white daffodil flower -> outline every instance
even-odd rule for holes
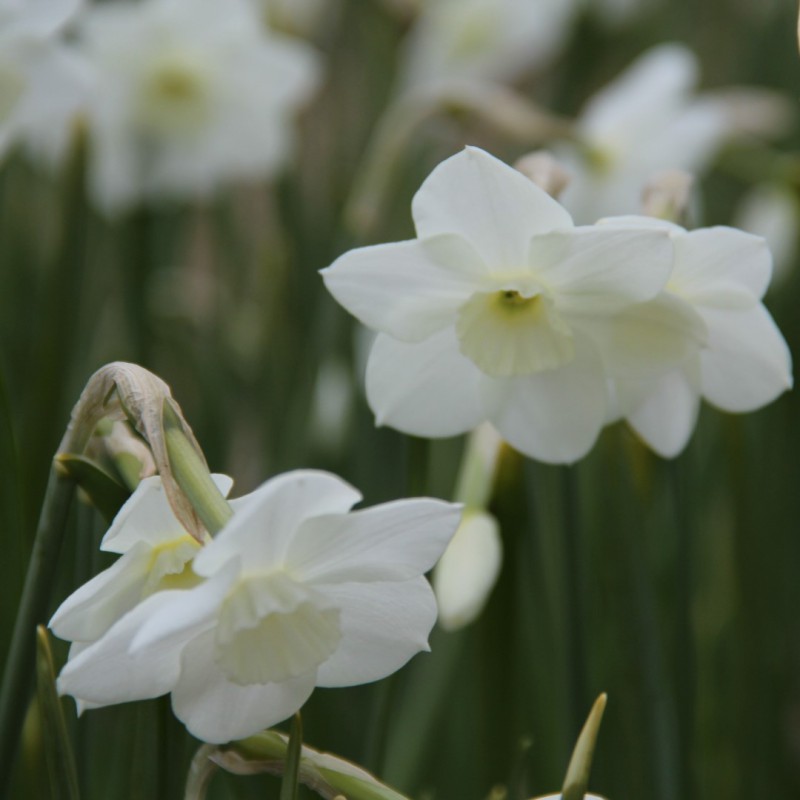
[[[58,678],[59,691],[96,706],[154,697],[171,691],[173,711],[196,737],[216,744],[251,735],[292,715],[305,701],[315,686],[346,686],[377,680],[399,669],[416,653],[427,648],[427,637],[437,617],[434,594],[423,576],[441,555],[459,524],[461,506],[430,499],[402,500],[350,513],[360,494],[331,473],[298,471],[275,477],[248,496],[232,502],[235,514],[227,526],[194,557],[192,568],[204,581],[194,588],[161,591],[150,596],[112,626],[102,638],[70,659]]]
[[[175,516],[168,502],[160,477],[154,476],[142,480],[134,492],[118,513],[101,543],[101,550],[122,555],[117,561],[78,589],[63,602],[50,621],[49,626],[59,638],[83,644],[97,640],[119,619],[143,600],[156,592],[169,588],[190,587],[201,580],[191,569],[192,560],[201,548],[200,543],[187,533]],[[223,475],[214,475],[213,480],[225,496],[232,486],[232,479]]]
[[[647,51],[616,79],[590,100],[577,121],[576,134],[581,144],[579,150],[562,147],[556,151],[571,174],[571,182],[560,199],[580,223],[590,223],[603,216],[638,213],[643,186],[654,173],[666,169],[679,169],[694,173],[704,171],[722,143],[736,131],[725,103],[718,97],[694,94],[699,69],[696,57],[682,45],[666,44]]]
[[[502,564],[502,544],[497,520],[490,513],[480,510],[467,510],[464,515],[461,524],[446,551],[436,566],[433,577],[433,585],[439,608],[439,621],[444,630],[456,630],[471,623],[480,615],[497,580]]]
[[[364,324],[380,332],[370,353],[366,378],[367,399],[379,422],[417,436],[440,437],[462,434],[487,419],[511,445],[531,457],[554,463],[574,462],[589,451],[605,421],[607,410],[607,376],[656,372],[683,361],[693,343],[670,335],[675,328],[685,328],[697,336],[696,324],[683,305],[663,296],[655,299],[670,275],[672,250],[667,232],[633,227],[628,230],[599,227],[574,227],[568,212],[527,178],[481,150],[469,148],[439,165],[415,195],[412,210],[419,239],[356,249],[342,256],[321,274],[333,296]]]
[[[92,81],[91,70],[79,54],[59,41],[58,36],[74,17],[80,6],[79,0],[0,0],[0,156],[16,144],[23,144],[30,153],[51,163],[57,162],[65,153],[70,140],[74,121],[86,102]]]
[[[792,386],[791,356],[783,336],[761,301],[771,278],[771,257],[765,239],[725,226],[688,231],[671,223],[644,217],[623,217],[603,220],[600,226],[629,226],[639,224],[644,228],[668,230],[675,244],[675,264],[664,294],[689,307],[701,320],[707,331],[705,344],[681,365],[660,375],[617,380],[614,387],[621,414],[656,453],[672,458],[683,450],[695,426],[701,397],[721,410],[732,412],[753,411],[771,402]]]
[[[401,72],[401,84],[406,89],[419,89],[454,80],[503,81],[512,79],[524,70],[541,66],[557,54],[567,35],[578,4],[573,0],[425,0],[407,40]]]
[[[82,38],[85,51],[101,77],[89,111],[94,157],[90,178],[91,187],[99,203],[110,213],[125,208],[145,196],[162,195],[180,196],[207,195],[223,182],[256,179],[270,174],[285,161],[291,140],[291,115],[307,100],[316,81],[317,65],[314,51],[301,41],[266,32],[247,0],[146,0],[135,3],[112,3],[94,6],[83,19]]]

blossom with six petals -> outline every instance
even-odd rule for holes
[[[380,331],[367,361],[366,396],[379,422],[416,436],[439,437],[465,433],[487,418],[508,442],[527,455],[552,463],[574,462],[588,452],[607,418],[607,377],[667,368],[686,359],[686,345],[668,334],[673,328],[694,325],[683,306],[659,295],[671,272],[672,246],[667,231],[641,228],[575,227],[567,211],[526,177],[478,148],[470,148],[438,165],[416,194],[412,208],[418,239],[348,251],[322,273],[327,287],[340,303],[370,328]],[[644,351],[638,343],[644,338],[661,346]]]

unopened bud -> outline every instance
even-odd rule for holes
[[[514,167],[554,198],[558,198],[570,182],[571,178],[570,174],[550,152],[545,150],[540,150],[529,153],[517,160]]]
[[[676,169],[655,172],[645,186],[642,193],[642,211],[644,215],[669,221],[679,222],[684,219],[688,208],[695,176],[685,171]]]

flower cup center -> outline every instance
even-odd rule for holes
[[[143,132],[153,135],[185,135],[197,130],[207,120],[210,104],[211,82],[207,67],[202,58],[190,53],[178,51],[165,53],[154,61],[146,71],[141,86],[138,108],[138,120]]]
[[[201,582],[201,578],[195,574],[190,564],[201,546],[191,535],[185,534],[154,547],[150,555],[150,563],[145,584],[142,590],[142,599],[158,591],[169,589],[186,589],[194,587]]]
[[[221,608],[216,635],[216,660],[219,667],[229,680],[239,685],[261,684],[283,681],[312,673],[335,651],[341,638],[338,609],[329,607],[318,593],[296,581],[283,571],[265,575],[253,576],[239,581],[228,594]]]
[[[546,292],[538,290],[528,292],[511,287],[489,293],[477,292],[458,310],[456,329],[461,352],[485,373],[494,377],[508,377],[528,375],[562,366],[574,358],[574,343],[571,329],[559,314]]]

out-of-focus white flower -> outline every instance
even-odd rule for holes
[[[656,172],[666,169],[679,169],[698,174],[703,172],[722,143],[737,132],[733,113],[741,104],[737,101],[729,107],[722,97],[693,94],[699,77],[696,57],[682,45],[666,44],[647,51],[613,82],[594,96],[587,104],[577,122],[576,133],[580,141],[579,150],[563,148],[558,151],[572,173],[572,180],[560,199],[579,222],[593,222],[603,216],[638,213],[643,184]]]
[[[433,577],[433,584],[439,608],[439,622],[445,630],[456,630],[469,624],[477,618],[483,609],[496,582],[502,563],[502,544],[497,520],[490,513],[480,510],[467,510],[464,515],[461,524],[447,549],[437,565]]]
[[[771,316],[761,302],[771,277],[771,258],[765,239],[728,227],[714,227],[688,232],[675,224],[644,217],[625,217],[601,221],[603,226],[640,224],[644,228],[668,230],[675,244],[675,263],[664,294],[692,309],[708,331],[706,342],[680,366],[650,378],[632,377],[615,381],[615,389],[621,414],[645,441],[663,457],[674,457],[685,447],[694,429],[701,397],[724,411],[743,412],[755,410],[771,402],[792,386],[791,357],[785,341]]]
[[[512,79],[524,70],[534,68],[545,63],[557,53],[567,34],[577,5],[575,0],[425,0],[407,41],[401,73],[401,83],[404,89],[429,87],[436,84],[455,80],[504,81]]]
[[[223,742],[251,735],[292,715],[305,701],[315,686],[345,686],[378,680],[403,666],[416,652],[427,649],[427,637],[436,618],[436,600],[423,574],[434,565],[454,533],[461,515],[460,506],[430,499],[403,500],[349,513],[361,496],[351,487],[329,473],[298,471],[273,478],[253,493],[232,503],[235,513],[228,525],[196,555],[191,567],[204,581],[194,588],[156,592],[125,615],[96,642],[69,660],[58,679],[59,690],[87,704],[104,705],[172,693],[173,710],[195,736],[209,742]]]
[[[80,0],[27,0],[1,0],[0,5],[0,156],[15,144],[21,143],[34,155],[52,163],[58,161],[66,151],[72,133],[74,120],[86,101],[91,83],[91,72],[82,58],[73,50],[61,43],[57,38],[62,29],[69,23],[79,8]]]
[[[576,461],[589,451],[606,419],[606,376],[656,370],[683,361],[686,345],[669,335],[662,343],[662,331],[694,326],[680,303],[655,298],[670,275],[672,249],[666,232],[633,227],[630,231],[602,226],[575,228],[568,213],[529,179],[481,150],[469,148],[439,165],[415,195],[412,210],[419,239],[356,249],[342,256],[321,274],[333,296],[363,323],[380,332],[371,351],[366,374],[367,398],[379,422],[417,436],[440,437],[464,433],[487,419],[511,445],[534,458],[556,463]]]
[[[798,229],[800,221],[800,205],[796,196],[789,189],[776,185],[763,184],[754,187],[742,198],[734,219],[737,228],[765,238],[773,257],[773,286],[787,276],[797,256],[798,244]]]
[[[114,212],[148,195],[206,195],[226,181],[250,180],[270,174],[285,160],[290,144],[291,116],[309,96],[316,80],[316,57],[311,47],[299,41],[266,32],[247,0],[146,0],[136,3],[110,3],[93,7],[83,20],[82,44],[101,78],[90,109],[93,157],[90,186],[101,205]]]
[[[294,35],[309,36],[314,33],[326,8],[330,5],[332,0],[253,0],[262,18],[273,28]]]
[[[48,624],[59,638],[81,643],[93,642],[102,636],[116,621],[146,598],[161,590],[195,585],[200,580],[189,565],[201,546],[195,538],[189,535],[175,516],[168,502],[159,475],[143,479],[118,513],[101,543],[101,550],[122,555],[115,563],[82,586],[63,602]],[[214,480],[220,491],[227,495],[233,481],[225,475],[214,475]]]

